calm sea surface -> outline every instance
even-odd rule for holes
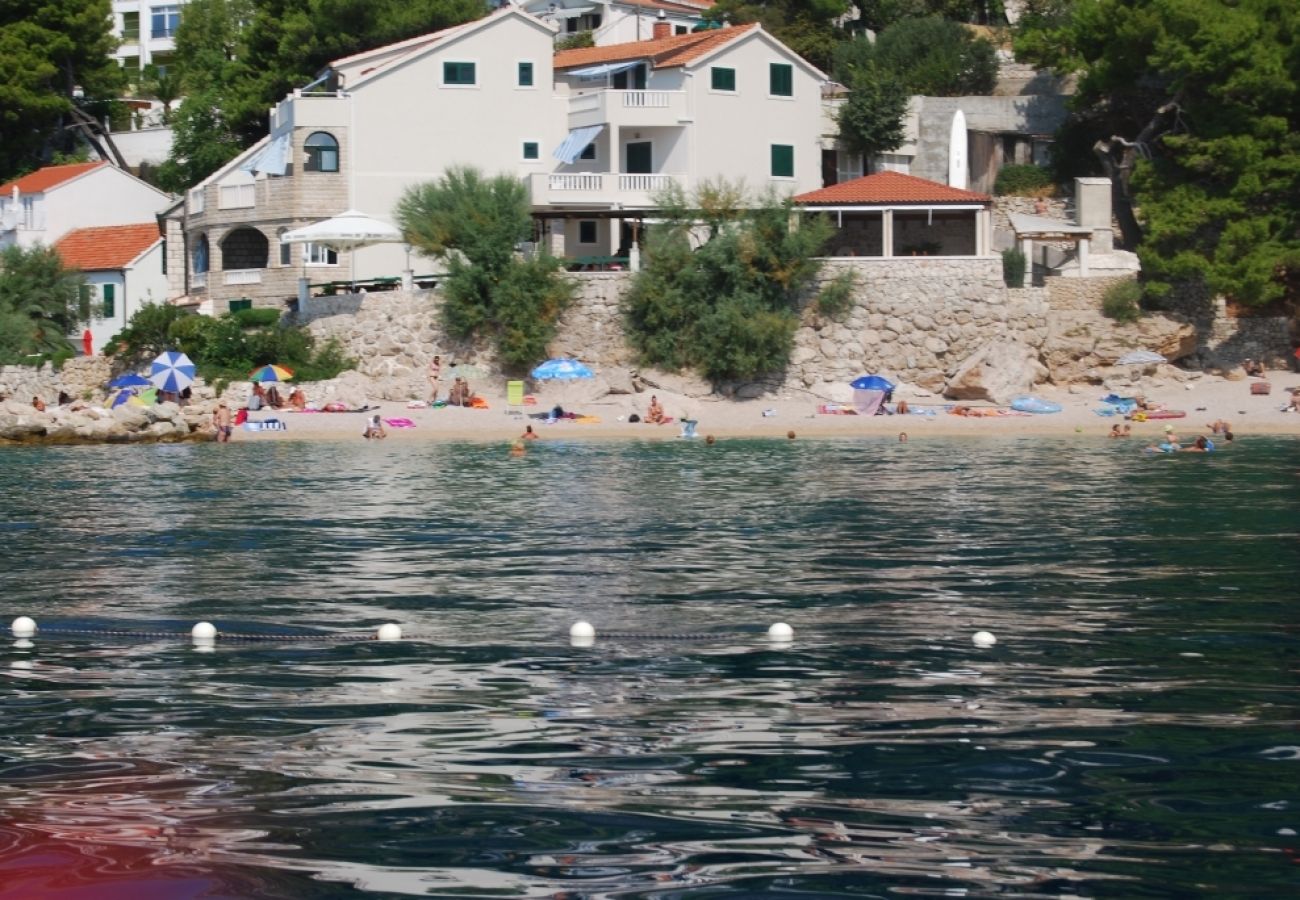
[[[1300,886],[1300,440],[1250,439],[1214,456],[1146,457],[1131,443],[1078,439],[578,444],[547,440],[515,459],[500,446],[258,442],[177,446],[0,449],[0,618],[31,614],[43,627],[30,648],[0,640],[0,900],[172,900],[176,898],[853,896],[1295,897]],[[192,647],[187,631],[202,619],[227,632],[295,640],[220,641],[211,653]],[[566,632],[580,618],[615,636],[573,648]],[[395,644],[347,639],[398,621],[411,638]],[[763,633],[776,620],[796,628],[793,645],[770,647]],[[977,629],[998,635],[992,650],[972,646]]]

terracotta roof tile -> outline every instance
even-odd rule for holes
[[[115,270],[124,268],[161,239],[157,223],[138,224],[84,228],[71,231],[55,243],[55,248],[66,265],[85,271]]]
[[[97,168],[108,165],[103,161],[51,166],[47,166],[0,186],[0,192],[8,196],[16,185],[20,192],[25,194],[43,192],[71,179]]]
[[[757,23],[743,26],[710,30],[643,41],[561,51],[554,55],[554,68],[561,69],[641,59],[649,59],[654,68],[661,68],[686,65],[706,53],[758,28]]]
[[[795,196],[794,201],[800,205],[887,204],[991,203],[991,197],[977,192],[952,187],[918,177],[895,172],[880,172]]]

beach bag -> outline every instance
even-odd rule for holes
[[[639,415],[633,412],[628,418],[628,423],[638,423],[642,420]]]
[[[1250,393],[1253,395],[1269,395],[1271,392],[1271,383],[1265,382],[1257,382],[1250,385]]]

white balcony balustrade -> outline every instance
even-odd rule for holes
[[[575,128],[601,124],[620,127],[672,127],[684,124],[688,119],[686,91],[598,90],[571,96],[569,103],[569,128]]]
[[[225,285],[237,285],[260,284],[262,281],[262,269],[243,269],[241,270],[228,270],[223,272],[223,280]]]

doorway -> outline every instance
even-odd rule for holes
[[[652,161],[652,142],[646,141],[642,142],[631,142],[626,145],[626,159],[625,172],[629,174],[649,174],[653,172]]]

